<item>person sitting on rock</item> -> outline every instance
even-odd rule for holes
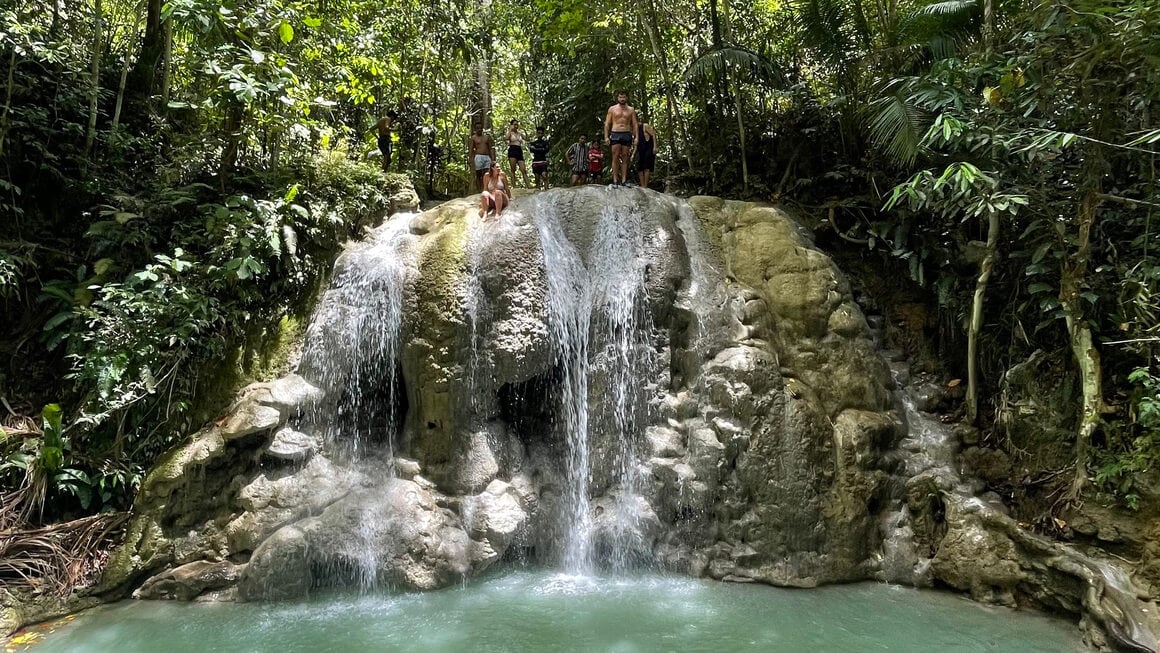
[[[494,209],[494,216],[498,217],[510,201],[511,197],[509,183],[505,173],[501,170],[499,162],[492,160],[489,172],[483,176],[483,190],[481,194],[480,218],[484,218]]]

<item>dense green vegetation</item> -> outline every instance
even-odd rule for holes
[[[672,189],[787,202],[818,218],[821,239],[889,270],[904,270],[930,303],[929,332],[953,373],[967,378],[964,417],[982,426],[990,442],[1058,481],[1042,493],[1049,499],[1077,499],[1093,489],[1109,491],[1131,506],[1160,455],[1160,275],[1154,236],[1160,75],[1160,7],[1146,0],[937,0],[767,0],[514,1],[92,0],[76,3],[16,1],[5,5],[0,33],[0,307],[0,393],[5,431],[0,443],[5,526],[127,508],[138,476],[156,455],[206,419],[235,383],[260,374],[276,343],[293,332],[341,242],[379,214],[401,178],[380,174],[368,128],[389,108],[399,111],[393,167],[426,195],[462,194],[468,186],[463,142],[475,122],[501,133],[510,116],[549,127],[555,179],[564,179],[563,149],[579,132],[598,133],[615,88],[631,89],[632,102],[660,134],[658,178]],[[1061,455],[1040,456],[1006,429],[1007,371],[1044,351],[1069,428],[1053,436]]]

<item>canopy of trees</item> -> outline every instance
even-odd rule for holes
[[[788,202],[819,218],[835,244],[890,270],[900,269],[930,298],[940,352],[969,385],[963,414],[1002,444],[1002,385],[1007,371],[1037,351],[1062,353],[1060,397],[1074,409],[1074,428],[1060,438],[1070,472],[1060,477],[1060,498],[1107,490],[1133,506],[1143,478],[1160,458],[1160,275],[1153,217],[1160,208],[1156,185],[1160,79],[1160,6],[1148,0],[635,0],[381,0],[18,0],[4,4],[0,34],[0,355],[2,527],[127,508],[143,468],[199,423],[240,378],[258,375],[281,341],[292,338],[340,243],[383,207],[400,178],[379,174],[370,128],[389,108],[397,111],[395,169],[429,197],[462,194],[470,186],[464,144],[472,125],[505,125],[510,118],[548,127],[557,179],[563,176],[562,150],[579,133],[597,134],[615,90],[623,87],[660,138],[658,176],[673,190]]]

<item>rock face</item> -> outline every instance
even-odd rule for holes
[[[894,452],[904,425],[889,367],[879,354],[846,280],[795,221],[774,207],[702,197],[682,202],[647,190],[582,187],[518,198],[502,217],[481,221],[471,200],[456,200],[417,216],[397,216],[345,251],[317,308],[296,375],[248,388],[227,415],[169,454],[145,479],[127,542],[111,560],[102,589],[140,585],[140,597],[185,598],[235,587],[239,600],[293,599],[320,587],[342,585],[431,589],[460,582],[510,555],[576,568],[648,564],[720,579],[798,586],[884,577],[919,584],[937,579],[983,599],[1009,602],[1028,585],[1018,528],[991,516],[974,520],[964,506],[933,516],[930,497],[947,493],[944,480],[911,472]],[[1078,600],[1054,606],[1089,615],[1099,600]],[[940,550],[934,558],[916,553],[925,544]]]

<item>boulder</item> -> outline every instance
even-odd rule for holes
[[[239,574],[239,566],[227,561],[215,562],[200,560],[183,565],[154,576],[145,581],[133,594],[134,598],[143,599],[173,599],[185,601],[192,600],[207,591],[217,590],[231,587],[237,582]]]
[[[410,480],[388,479],[377,486],[354,492],[331,505],[319,515],[282,528],[260,545],[242,575],[239,585],[239,598],[246,601],[302,597],[310,587],[332,584],[395,587],[406,589],[431,590],[457,582],[473,571],[469,538],[453,514],[439,507],[431,493]]]

